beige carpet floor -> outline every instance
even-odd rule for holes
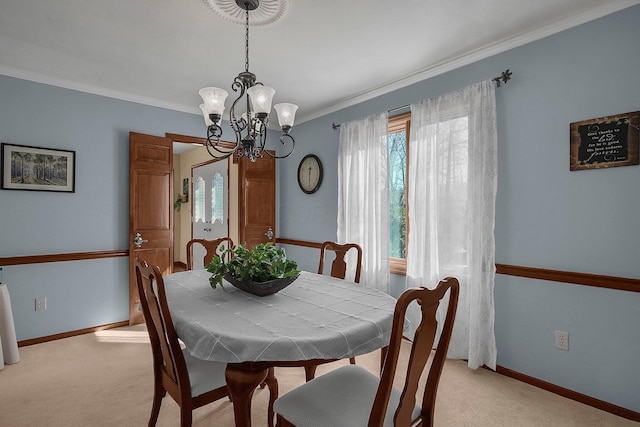
[[[20,348],[21,362],[0,369],[0,427],[147,426],[152,400],[152,375],[151,352],[144,325],[109,330]],[[441,380],[437,402],[435,425],[448,427],[465,426],[547,426],[551,427],[566,426],[627,426],[638,427],[640,423],[633,422],[556,395],[484,369],[472,371],[462,361],[447,361]],[[233,414],[230,400],[224,399],[194,411],[194,426],[233,426]],[[281,395],[304,382],[303,368],[280,368],[276,370]],[[179,426],[179,408],[170,397],[165,397],[161,409],[157,426]],[[253,399],[253,426],[266,426],[266,407],[269,391],[257,389]],[[375,372],[379,365],[379,352],[357,358],[358,363]],[[337,362],[319,367],[318,375],[336,367],[345,362]]]

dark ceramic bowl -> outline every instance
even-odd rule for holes
[[[264,282],[244,281],[240,281],[228,274],[223,278],[237,288],[258,296],[265,296],[277,293],[295,281],[300,275],[293,276],[288,278],[276,279]]]

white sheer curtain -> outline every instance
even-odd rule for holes
[[[495,201],[497,186],[497,142],[494,84],[489,80],[448,94],[411,105],[412,115],[409,161],[409,179],[408,204],[410,223],[407,256],[407,286],[435,286],[438,280],[447,276],[454,276],[460,281],[461,289],[457,314],[448,357],[468,360],[468,367],[475,368],[485,365],[495,369],[496,351],[494,328],[494,302],[493,295],[495,270],[494,239]]]
[[[338,220],[337,237],[339,243],[358,243],[363,249],[363,260],[361,283],[389,293],[389,227],[387,125],[388,119],[386,112],[359,120],[345,123],[340,126],[340,140],[338,162]]]

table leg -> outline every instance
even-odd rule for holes
[[[268,408],[268,427],[274,427],[274,420],[275,416],[273,407],[275,399],[277,399],[278,395],[278,385],[277,380],[275,377],[275,373],[274,368],[269,368],[265,382],[269,389],[270,394]]]
[[[305,367],[304,365],[305,372],[305,376],[306,382],[308,382],[314,379],[317,366],[318,365],[306,365]]]
[[[251,427],[251,400],[255,390],[266,378],[268,373],[268,369],[258,370],[247,369],[237,365],[228,364],[225,373],[226,380],[233,404],[236,427]]]

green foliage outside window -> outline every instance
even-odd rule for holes
[[[406,258],[406,228],[407,208],[406,201],[407,197],[406,178],[406,165],[407,161],[406,140],[406,131],[401,131],[388,134],[389,163],[390,207],[390,256],[397,258]]]

